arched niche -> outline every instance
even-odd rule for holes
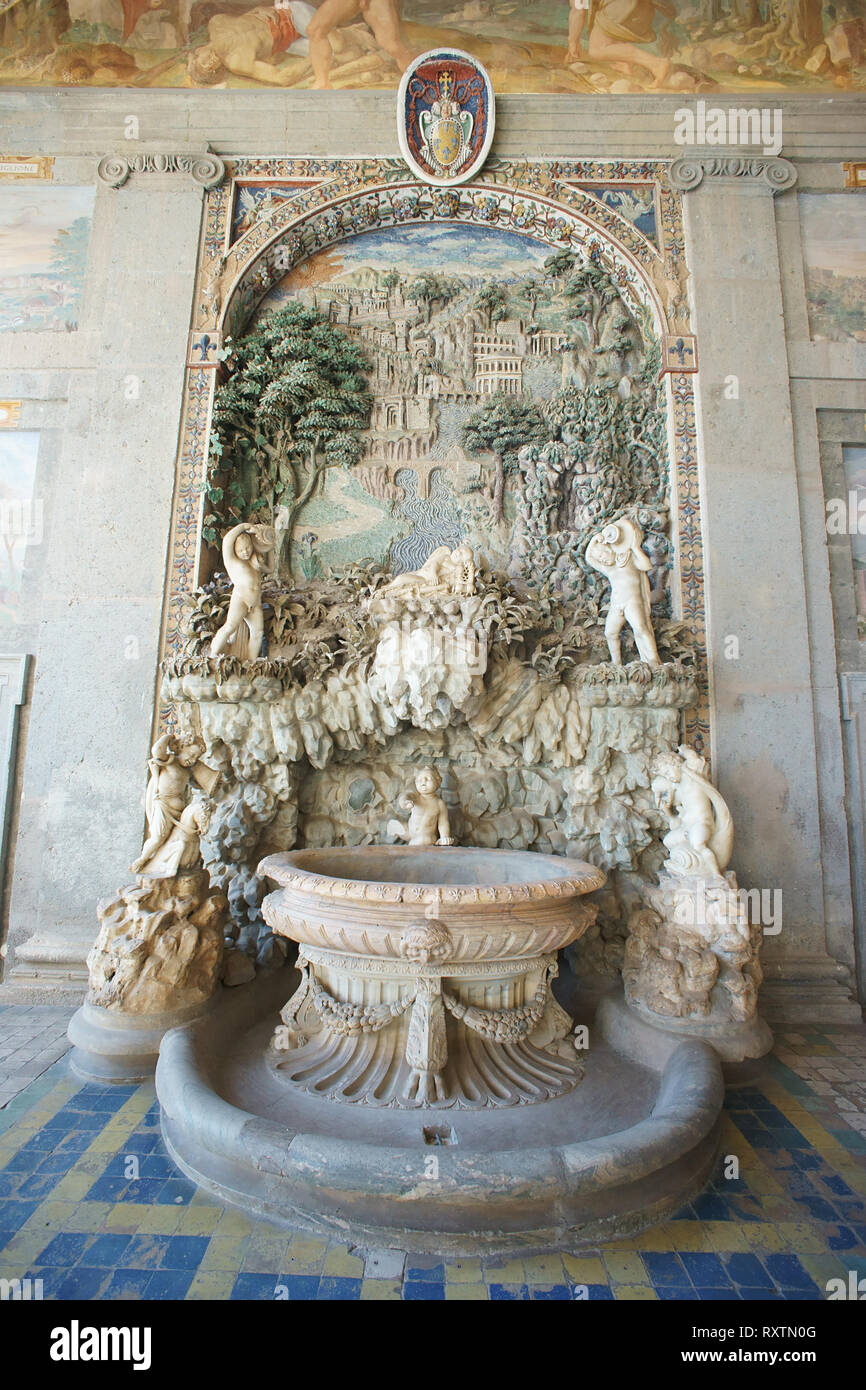
[[[243,332],[274,285],[309,256],[366,232],[424,225],[500,229],[598,263],[609,273],[638,324],[645,342],[655,340],[661,348],[667,411],[672,540],[675,558],[672,588],[674,614],[689,627],[696,647],[701,703],[685,717],[689,741],[708,747],[704,599],[692,370],[666,356],[669,342],[691,342],[679,194],[669,186],[666,161],[555,163],[528,161],[501,162],[483,177],[457,189],[436,189],[409,178],[399,161],[309,161],[252,159],[229,161],[230,181],[207,195],[196,290],[193,338],[204,336],[217,348]],[[190,352],[178,473],[176,514],[165,606],[164,652],[177,651],[180,641],[179,624],[186,596],[203,576],[202,497],[217,362]],[[607,187],[627,186],[636,179],[655,187],[659,244],[653,245],[626,217],[591,194],[582,182],[601,179]],[[292,187],[294,193],[232,241],[232,213],[236,186],[256,182]]]

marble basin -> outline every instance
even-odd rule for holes
[[[578,938],[594,920],[595,910],[579,898],[604,884],[605,872],[587,863],[534,852],[461,847],[362,846],[302,850],[269,856],[259,866],[258,873],[280,885],[280,891],[266,898],[263,908],[265,919],[274,931],[300,943],[367,955],[396,958],[407,955],[403,935],[414,919],[445,919],[450,940],[446,958],[452,962],[523,957],[559,950]]]
[[[266,858],[257,872],[280,886],[263,901],[263,916],[274,931],[298,942],[301,984],[283,1010],[273,1041],[273,1064],[290,1084],[331,1099],[385,1106],[441,1105],[476,1108],[547,1100],[572,1088],[582,1077],[583,1063],[572,1036],[573,1023],[552,994],[558,950],[576,940],[594,921],[596,909],[580,899],[605,882],[603,872],[586,863],[529,852],[452,847],[368,846],[295,851]]]

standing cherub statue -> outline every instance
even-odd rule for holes
[[[422,767],[415,775],[415,792],[405,792],[399,797],[398,806],[410,812],[407,824],[394,820],[390,821],[387,828],[390,836],[416,846],[431,845],[449,846],[455,844],[450,835],[450,825],[448,811],[444,801],[436,794],[441,786],[441,776],[434,767]]]
[[[652,562],[642,549],[643,533],[640,527],[629,518],[624,517],[606,526],[591,538],[585,553],[586,562],[605,576],[611,588],[605,634],[612,663],[622,666],[620,633],[626,622],[632,627],[639,659],[654,667],[660,664],[651,621],[650,591],[648,573],[652,568]]]
[[[223,561],[233,585],[227,618],[211,642],[211,656],[223,655],[231,643],[231,655],[241,660],[254,660],[260,656],[264,632],[264,618],[261,600],[262,574],[271,568],[271,556],[276,542],[272,527],[244,522],[233,527],[224,537],[222,545]]]
[[[219,774],[200,760],[205,746],[195,738],[183,742],[175,735],[169,733],[161,736],[153,746],[148,764],[149,776],[145,802],[148,834],[140,856],[131,866],[131,872],[160,878],[172,876],[181,867],[187,867],[192,857],[193,841],[203,827],[204,816],[209,808],[197,803],[193,809],[186,807],[186,795],[190,778],[194,779],[207,795],[211,794]]]

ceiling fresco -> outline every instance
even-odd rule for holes
[[[270,5],[233,4],[228,0],[0,0],[0,86],[82,85],[163,88],[270,88],[392,89],[417,53],[453,44],[484,62],[497,93],[754,93],[862,90],[866,85],[866,18],[861,0],[691,0],[691,4],[665,0],[523,0],[323,0],[317,7],[302,0],[280,0]]]

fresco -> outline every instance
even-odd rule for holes
[[[811,339],[835,341],[851,340],[866,342],[866,202],[856,195],[836,194],[803,194],[799,199]]]
[[[25,553],[28,545],[40,543],[42,536],[42,504],[33,497],[36,473],[39,439],[38,432],[0,432],[0,583],[0,627],[7,627],[20,621],[21,594]]]
[[[0,84],[125,86],[394,88],[413,57],[434,47],[457,46],[485,63],[497,92],[614,93],[653,90],[679,92],[753,92],[864,89],[866,25],[859,0],[692,0],[688,3],[650,0],[528,0],[402,0],[325,0],[316,7],[301,0],[282,0],[276,5],[231,4],[223,0],[12,0],[0,10]]]
[[[72,331],[77,328],[95,189],[91,188],[15,186],[4,186],[0,204],[0,332]]]
[[[848,490],[848,502],[849,516],[859,518],[866,514],[866,447],[849,446],[843,449],[844,474]],[[850,531],[851,547],[855,586],[855,599],[858,635],[861,641],[866,641],[866,532],[852,527]]]

